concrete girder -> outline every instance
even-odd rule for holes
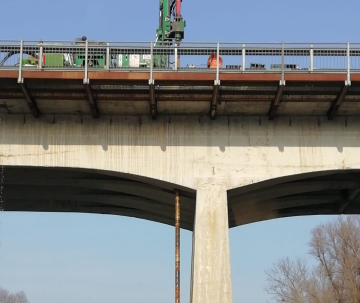
[[[259,201],[291,195],[326,190],[341,189],[356,188],[360,186],[360,181],[348,180],[327,180],[323,181],[305,181],[282,184],[263,189],[256,192],[252,192],[245,194],[229,198],[229,203],[234,205],[243,201]]]
[[[5,184],[12,184],[21,185],[23,194],[29,195],[34,191],[39,190],[38,187],[43,187],[42,194],[47,192],[50,194],[56,195],[53,190],[61,187],[63,191],[67,188],[73,188],[97,190],[101,190],[116,193],[121,193],[146,198],[151,197],[151,200],[158,201],[173,206],[173,194],[153,187],[153,186],[136,182],[111,180],[93,179],[67,179],[69,180],[50,181],[43,180],[40,184],[39,180],[9,181]],[[182,207],[185,209],[191,210],[195,208],[195,201],[185,196],[182,196]]]
[[[331,206],[333,214],[337,214],[336,208],[332,206],[344,203],[344,198],[340,195],[323,194],[325,195],[309,195],[291,196],[267,200],[252,202],[248,201],[244,201],[244,203],[235,205],[229,205],[232,211],[233,220],[229,224],[241,225],[263,220],[281,217],[287,212],[294,210],[298,211],[300,213],[309,210],[314,214],[316,213],[314,207],[318,207],[318,213],[326,213]],[[263,219],[264,215],[266,219]]]
[[[4,198],[8,201],[10,200],[24,205],[30,205],[32,204],[26,201],[54,201],[52,202],[60,201],[73,201],[77,203],[77,205],[96,204],[100,206],[103,205],[123,207],[137,209],[161,215],[172,214],[174,210],[172,206],[163,203],[159,203],[158,201],[135,196],[128,196],[105,194],[85,194],[63,193],[52,194],[49,192],[46,193],[37,191],[33,193],[26,192],[26,199],[24,199],[24,193],[14,192],[8,194],[4,194]],[[195,208],[192,210],[182,209],[182,216],[188,220],[193,219]]]

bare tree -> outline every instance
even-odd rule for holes
[[[267,291],[275,297],[279,301],[289,302],[296,303],[306,303],[306,296],[305,287],[308,275],[306,266],[305,262],[299,259],[295,261],[290,261],[289,257],[280,260],[272,269],[266,272],[268,279],[268,284]]]
[[[273,266],[273,268],[266,272],[268,281],[266,289],[273,296],[276,301],[283,301],[287,303],[360,303],[360,216],[339,216],[337,219],[318,226],[312,230],[311,234],[310,249],[310,255],[314,257],[318,264],[313,268],[309,269],[304,261],[299,260],[291,261],[287,258],[281,260]]]
[[[6,290],[0,287],[0,303],[7,303],[7,301],[6,301],[9,295],[9,292]]]
[[[26,292],[21,291],[16,293],[11,293],[8,291],[0,287],[0,303],[29,303],[29,302],[25,293]]]

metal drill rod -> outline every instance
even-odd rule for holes
[[[180,200],[179,193],[180,192],[176,191],[175,202],[175,303],[180,303]]]

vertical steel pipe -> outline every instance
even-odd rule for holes
[[[246,52],[245,48],[245,44],[243,44],[242,49],[242,71],[245,71],[245,64],[246,64],[245,60]]]
[[[347,85],[351,85],[350,72],[350,44],[348,41],[347,46],[347,50],[346,54],[347,58]]]
[[[88,75],[88,39],[86,39],[85,48],[85,63],[84,61],[85,66],[84,77],[83,83],[85,84],[89,84]]]
[[[43,45],[42,47],[43,42],[41,40],[39,50],[38,64],[38,68],[41,69],[43,68]]]
[[[23,46],[24,42],[25,41],[21,40],[20,44],[20,48],[19,65],[18,82],[19,83],[23,83],[22,73],[23,57]]]
[[[174,57],[175,61],[174,68],[176,71],[178,68],[178,63],[179,65],[178,60],[179,60],[178,53],[178,47],[177,49],[178,44],[176,42],[174,51],[175,57],[174,55],[175,59]]]
[[[179,193],[180,192],[176,191],[175,200],[175,303],[180,303],[180,200]]]
[[[216,75],[216,85],[219,85],[219,73],[220,57],[220,51],[219,49],[220,45],[218,41],[217,44],[217,58],[216,56],[217,60]]]
[[[285,69],[284,65],[285,59],[284,46],[284,42],[282,42],[281,51],[281,81],[282,83],[280,84],[284,85],[285,82],[284,77]]]
[[[153,75],[154,59],[153,48],[154,46],[152,42],[150,43],[151,51],[151,55],[150,53],[151,57],[150,70],[150,76],[149,83],[150,85],[154,83],[153,79]]]

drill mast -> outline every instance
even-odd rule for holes
[[[159,15],[159,26],[156,33],[156,46],[171,46],[175,41],[175,45],[180,45],[181,40],[184,38],[184,29],[187,23],[183,19],[181,15],[181,4],[182,0],[160,0]],[[169,60],[168,56],[164,55],[155,55],[154,58],[154,66],[160,68],[169,67]],[[179,60],[177,60],[177,61],[179,65]]]

